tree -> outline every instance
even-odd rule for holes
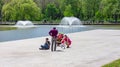
[[[120,1],[118,0],[102,0],[100,5],[101,7],[101,9],[103,12],[104,19],[105,17],[107,21],[107,19],[112,20],[114,19],[116,23],[117,21],[117,17],[116,16],[120,14],[120,6],[119,8],[120,4]]]
[[[1,15],[1,13],[3,4],[3,0],[0,0],[0,21],[2,16]]]
[[[2,0],[4,4],[8,3],[12,0]]]
[[[57,19],[57,15],[59,12],[57,8],[54,3],[51,3],[47,5],[45,12],[45,16],[50,19],[54,19],[53,20]]]
[[[2,14],[4,22],[5,21],[10,21],[25,20],[40,20],[41,16],[41,14],[40,10],[37,6],[33,1],[34,0],[11,0],[10,2],[5,4],[2,9]]]
[[[69,6],[71,10],[69,11],[74,15],[72,16],[79,17],[80,13],[79,15],[80,9],[81,6],[79,5],[81,5],[80,0],[63,0],[63,7],[64,9],[62,10],[66,12],[65,9],[66,11],[66,7],[67,9]],[[71,6],[72,7],[70,7],[70,6]]]
[[[84,19],[87,20],[94,19],[96,13],[99,9],[99,5],[101,0],[83,0],[82,3],[83,4],[82,7],[83,5],[82,10],[84,17]]]
[[[72,16],[73,16],[72,9],[71,5],[69,4],[70,5],[66,6],[66,8],[64,12],[64,16],[69,16],[67,17]]]

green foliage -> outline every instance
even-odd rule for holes
[[[10,21],[25,20],[38,20],[42,17],[40,16],[41,14],[40,10],[37,6],[33,1],[34,0],[13,0],[8,3],[4,4],[2,11],[3,20],[6,21]]]
[[[3,4],[3,0],[0,0],[0,21],[1,19],[1,13]]]
[[[0,16],[2,16],[2,19],[6,21],[10,21],[25,20],[36,20],[34,21],[44,19],[54,20],[63,18],[65,16],[74,16],[80,18],[82,20],[108,20],[106,21],[110,20],[114,21],[115,20],[120,20],[120,0],[0,0]],[[3,5],[4,3],[4,7]]]
[[[100,4],[101,8],[102,12],[101,10],[101,16],[102,14],[105,19],[106,17],[106,20],[111,18],[115,18],[113,16],[116,14],[120,15],[118,14],[120,14],[120,10],[119,5],[120,5],[119,0],[102,0]],[[108,19],[108,17],[109,17],[109,18]]]
[[[82,2],[82,10],[84,17],[85,20],[93,19],[94,18],[96,13],[99,9],[99,4],[101,0],[85,0],[83,1]]]
[[[3,5],[3,1],[1,0],[0,1],[0,12],[1,10]]]
[[[73,16],[71,5],[69,4],[70,5],[66,6],[66,8],[64,12],[64,16],[69,16],[67,17],[72,16]]]
[[[47,18],[55,20],[57,17],[57,13],[58,15],[59,11],[55,5],[54,3],[49,3],[51,4],[48,4],[45,11],[45,15]]]
[[[79,17],[80,14],[81,4],[80,0],[63,0],[63,5],[64,11],[63,9],[64,13],[63,11],[64,16],[74,16]],[[68,11],[67,12],[67,10],[68,10]],[[71,15],[68,15],[69,14]]]
[[[101,67],[120,67],[120,59],[115,61],[114,61],[111,63],[107,64]]]

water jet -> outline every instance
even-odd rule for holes
[[[74,25],[82,25],[81,21],[79,21],[81,20],[75,17],[64,17],[61,21],[60,25],[65,25],[69,26]]]
[[[35,25],[30,21],[19,21],[14,25],[17,27],[33,27]]]

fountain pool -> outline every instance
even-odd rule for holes
[[[59,27],[59,25],[36,25],[38,26],[34,25],[37,27],[22,28],[16,28],[12,30],[2,30],[0,32],[0,42],[3,42],[17,40],[26,39],[39,37],[50,36],[48,34],[49,30],[53,28],[54,27],[56,27],[57,28],[59,32],[66,34],[68,33],[81,32],[90,30],[99,29],[108,29],[117,30],[115,29],[120,30],[120,25],[106,25],[108,26],[104,25],[90,25],[83,27],[79,26],[81,27],[68,27],[70,26]],[[8,25],[8,26],[4,26],[5,29],[8,27],[9,29],[9,27],[14,28],[14,26],[12,26]],[[4,27],[2,26],[0,26],[0,27]]]
[[[34,38],[39,37],[48,36],[48,34],[49,30],[53,28],[54,27],[56,27],[57,28],[59,32],[66,34],[69,33],[79,32],[89,30],[92,28],[82,27],[71,27],[73,28],[69,27],[59,27],[59,25],[55,26],[57,25],[36,25],[38,26],[34,25],[37,27],[22,28],[19,28],[11,30],[0,31],[0,42],[8,41],[19,40],[23,39]],[[13,26],[8,26],[11,27]]]

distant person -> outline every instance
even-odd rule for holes
[[[40,50],[44,49],[42,50],[46,50],[50,48],[50,42],[48,38],[46,38],[46,40],[43,46],[42,44],[40,49],[39,47]]]
[[[54,28],[49,31],[49,35],[56,38],[58,33],[58,29],[57,31],[56,27],[52,27]]]
[[[52,37],[51,44],[52,42],[51,47],[51,51],[53,51],[53,44],[55,43],[54,47],[55,45],[54,50],[55,52],[56,50],[56,38],[57,40],[58,31],[55,26],[54,28],[53,26],[53,30],[52,28],[49,32],[49,35]]]
[[[66,44],[67,46],[67,48],[69,48],[71,44],[72,40],[71,42],[70,38],[66,35],[65,34],[61,42],[62,44]]]
[[[58,47],[61,43],[62,38],[63,40],[64,34],[63,33],[59,33],[57,36],[57,45]]]
[[[52,38],[52,40],[57,38],[58,33],[58,29],[57,31],[56,27],[52,27],[54,28],[50,30],[49,33],[49,34]]]

